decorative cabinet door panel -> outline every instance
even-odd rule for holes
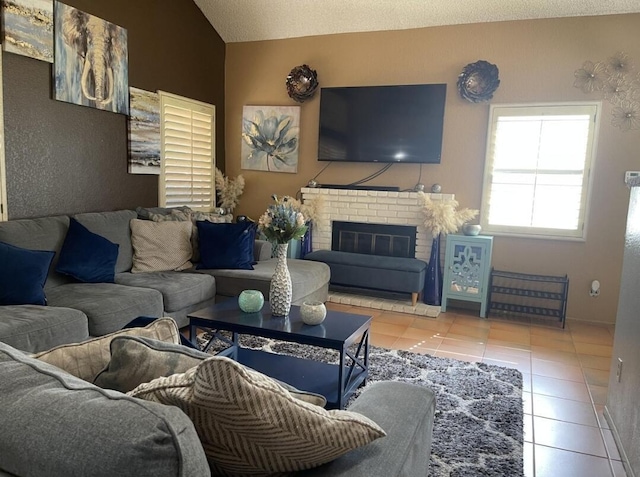
[[[481,275],[483,259],[483,251],[484,247],[467,244],[454,244],[452,262],[450,265],[451,276],[449,285],[452,292],[460,292],[473,294],[477,294],[483,292],[482,288]]]
[[[446,312],[447,302],[450,299],[463,300],[481,303],[480,314],[481,318],[486,316],[486,305],[488,297],[488,285],[491,266],[491,260],[493,237],[487,236],[468,236],[452,234],[447,236],[446,245],[443,291],[441,310]]]

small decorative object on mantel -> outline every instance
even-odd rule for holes
[[[429,262],[427,267],[424,291],[424,301],[428,304],[437,306],[441,305],[443,275],[440,264],[440,240],[441,234],[448,234],[457,232],[462,225],[475,218],[479,214],[478,210],[468,208],[457,210],[458,202],[452,199],[432,200],[426,193],[418,192],[418,199],[422,207],[422,212],[425,218],[424,223],[425,228],[431,233],[433,239]]]
[[[499,71],[496,65],[483,60],[480,60],[474,63],[471,63],[465,66],[462,72],[458,77],[457,86],[460,94],[462,98],[474,103],[485,102],[490,100],[500,84],[499,76]]]
[[[574,87],[581,89],[586,94],[599,93],[613,105],[611,124],[625,131],[640,129],[640,72],[634,73],[635,67],[632,60],[624,52],[618,52],[604,62],[585,61],[580,69],[574,72]]]
[[[227,178],[216,166],[215,171],[215,178],[216,194],[218,201],[220,215],[226,215],[233,212],[239,202],[245,186],[245,178],[241,175],[239,175],[234,179]]]
[[[297,102],[302,103],[308,99],[312,98],[318,86],[317,72],[305,64],[292,69],[287,77],[286,82],[287,92],[289,96]]]
[[[243,290],[240,294],[238,298],[238,303],[241,310],[246,313],[256,313],[261,310],[264,304],[264,297],[261,291],[257,290]]]
[[[300,308],[300,313],[302,321],[306,324],[311,325],[317,325],[323,322],[326,316],[326,308],[324,303],[320,302],[314,302],[312,301],[308,302],[304,301]]]
[[[267,210],[259,219],[259,229],[271,243],[275,244],[275,253],[277,261],[275,269],[270,285],[269,299],[272,316],[288,316],[290,311],[292,298],[292,283],[286,260],[289,241],[301,239],[307,231],[306,221],[304,216],[297,206],[300,203],[285,195],[281,200],[274,194],[272,197],[275,203],[270,205]]]

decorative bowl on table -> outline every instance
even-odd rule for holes
[[[475,236],[479,234],[481,230],[481,226],[478,224],[464,224],[462,227],[462,231],[464,235],[471,236]]]
[[[312,325],[317,325],[323,322],[326,316],[326,309],[325,304],[321,302],[305,301],[300,307],[300,313],[302,320],[305,324]]]
[[[264,297],[261,291],[257,290],[245,290],[240,293],[238,299],[238,303],[241,310],[246,313],[255,313],[261,310],[264,304]]]

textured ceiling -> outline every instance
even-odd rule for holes
[[[411,29],[432,26],[557,17],[583,16],[640,12],[640,0],[194,0],[226,43],[289,38],[350,32]]]

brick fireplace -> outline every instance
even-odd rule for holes
[[[372,224],[384,224],[416,227],[415,248],[414,257],[428,262],[431,249],[432,236],[423,226],[423,217],[416,192],[378,191],[372,190],[331,189],[321,188],[302,188],[302,201],[313,200],[318,195],[323,195],[325,200],[324,210],[313,231],[313,250],[332,250],[333,221]],[[433,194],[428,194],[432,200],[455,199],[454,194]],[[445,247],[440,247],[443,252]]]

